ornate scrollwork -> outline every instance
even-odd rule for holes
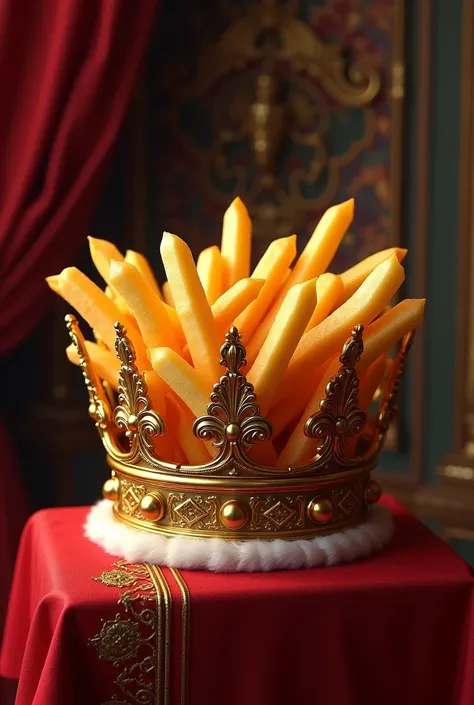
[[[95,422],[99,432],[104,431],[111,417],[111,410],[102,383],[95,370],[91,362],[86,346],[84,338],[79,328],[78,320],[72,314],[68,314],[65,318],[66,325],[71,339],[76,348],[79,358],[79,362],[82,374],[84,378],[89,398],[89,414]]]
[[[363,351],[363,343],[362,339],[363,325],[358,325],[353,329],[351,338],[347,341],[340,356],[341,368],[328,384],[325,399],[320,402],[320,412],[310,417],[305,424],[305,435],[320,442],[318,449],[318,464],[331,460],[343,466],[354,464],[354,459],[347,458],[344,452],[345,445],[348,439],[361,432],[366,422],[366,414],[359,409],[357,399],[359,383],[355,368]]]
[[[400,387],[408,353],[413,343],[415,332],[413,331],[405,336],[391,371],[384,400],[381,405],[377,416],[376,425],[378,438],[383,441],[390,425],[396,414]]]
[[[273,431],[272,426],[268,420],[260,415],[253,387],[239,371],[246,363],[246,352],[237,328],[232,327],[226,336],[226,340],[221,349],[220,364],[227,368],[227,372],[215,386],[211,395],[211,401],[207,408],[207,415],[196,420],[193,429],[196,436],[205,441],[213,440],[213,445],[221,449],[219,460],[232,455],[240,455],[239,447],[248,449],[253,447],[255,442],[271,439]]]
[[[130,448],[128,461],[133,462],[141,458],[152,462],[156,461],[153,450],[153,439],[164,433],[165,429],[164,421],[156,412],[151,409],[148,393],[147,386],[135,364],[135,354],[132,343],[126,336],[126,331],[120,323],[115,323],[116,334],[115,347],[117,355],[121,362],[118,389],[118,405],[114,411],[113,420],[118,427],[124,430],[130,444]]]

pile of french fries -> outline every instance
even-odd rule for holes
[[[231,325],[237,326],[247,349],[247,364],[244,372],[255,389],[260,410],[274,425],[274,439],[257,445],[251,452],[254,461],[276,467],[299,467],[316,454],[316,442],[304,436],[304,422],[318,410],[329,380],[338,371],[340,351],[355,324],[364,324],[364,352],[357,369],[360,381],[359,406],[367,412],[390,367],[389,351],[406,334],[422,322],[425,299],[405,299],[390,308],[391,301],[404,280],[403,260],[407,250],[395,247],[374,254],[339,275],[326,272],[353,218],[353,199],[327,209],[298,258],[295,235],[273,241],[251,274],[251,221],[242,200],[234,200],[224,215],[221,246],[204,248],[195,263],[188,245],[177,236],[164,232],[160,249],[167,280],[160,289],[146,257],[129,249],[124,256],[111,242],[89,237],[91,257],[106,286],[102,290],[76,268],[70,267],[46,279],[50,287],[67,301],[93,329],[95,340],[86,342],[89,355],[100,377],[117,390],[119,362],[114,353],[114,322],[122,322],[135,349],[138,367],[143,373],[154,409],[166,420],[167,432],[156,441],[156,453],[165,461],[198,465],[208,462],[217,450],[210,444],[197,439],[192,432],[193,419],[205,414],[212,388],[222,374],[219,350]],[[79,361],[74,345],[67,348],[68,359],[77,365]]]

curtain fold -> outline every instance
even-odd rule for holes
[[[124,118],[153,24],[158,0],[6,0],[0,3],[0,191],[0,356],[11,350],[29,334],[42,316],[49,294],[43,279],[70,263],[86,236],[88,225],[97,201],[107,160]],[[18,474],[0,414],[0,558],[3,576],[10,573],[18,531],[26,513],[20,491]],[[0,620],[5,607],[5,595],[0,593]]]

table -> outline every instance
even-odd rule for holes
[[[46,509],[31,517],[22,537],[1,660],[2,676],[19,679],[17,705],[152,705],[284,705],[317,702],[333,705],[471,705],[474,701],[474,580],[468,567],[448,547],[391,498],[384,498],[396,516],[397,533],[390,547],[377,556],[336,567],[262,574],[215,574],[119,564],[81,535],[87,508]]]

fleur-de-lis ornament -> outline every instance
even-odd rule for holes
[[[253,386],[239,371],[246,364],[245,349],[241,342],[241,336],[236,327],[232,326],[221,349],[220,364],[227,368],[227,372],[214,387],[210,397],[211,401],[207,408],[207,415],[196,420],[193,428],[196,436],[205,441],[212,440],[214,446],[220,448],[219,459],[232,455],[241,460],[240,448],[251,449],[256,442],[271,439],[273,431],[271,423],[260,414]]]
[[[319,442],[318,451],[318,459],[322,462],[336,459],[338,463],[345,465],[350,464],[355,460],[347,458],[344,452],[347,440],[362,431],[366,422],[366,414],[358,408],[358,398],[359,381],[355,369],[363,351],[363,325],[357,325],[353,330],[350,338],[346,343],[340,356],[341,368],[337,374],[331,379],[327,386],[326,397],[320,402],[320,411],[309,418],[305,425],[305,434]]]

